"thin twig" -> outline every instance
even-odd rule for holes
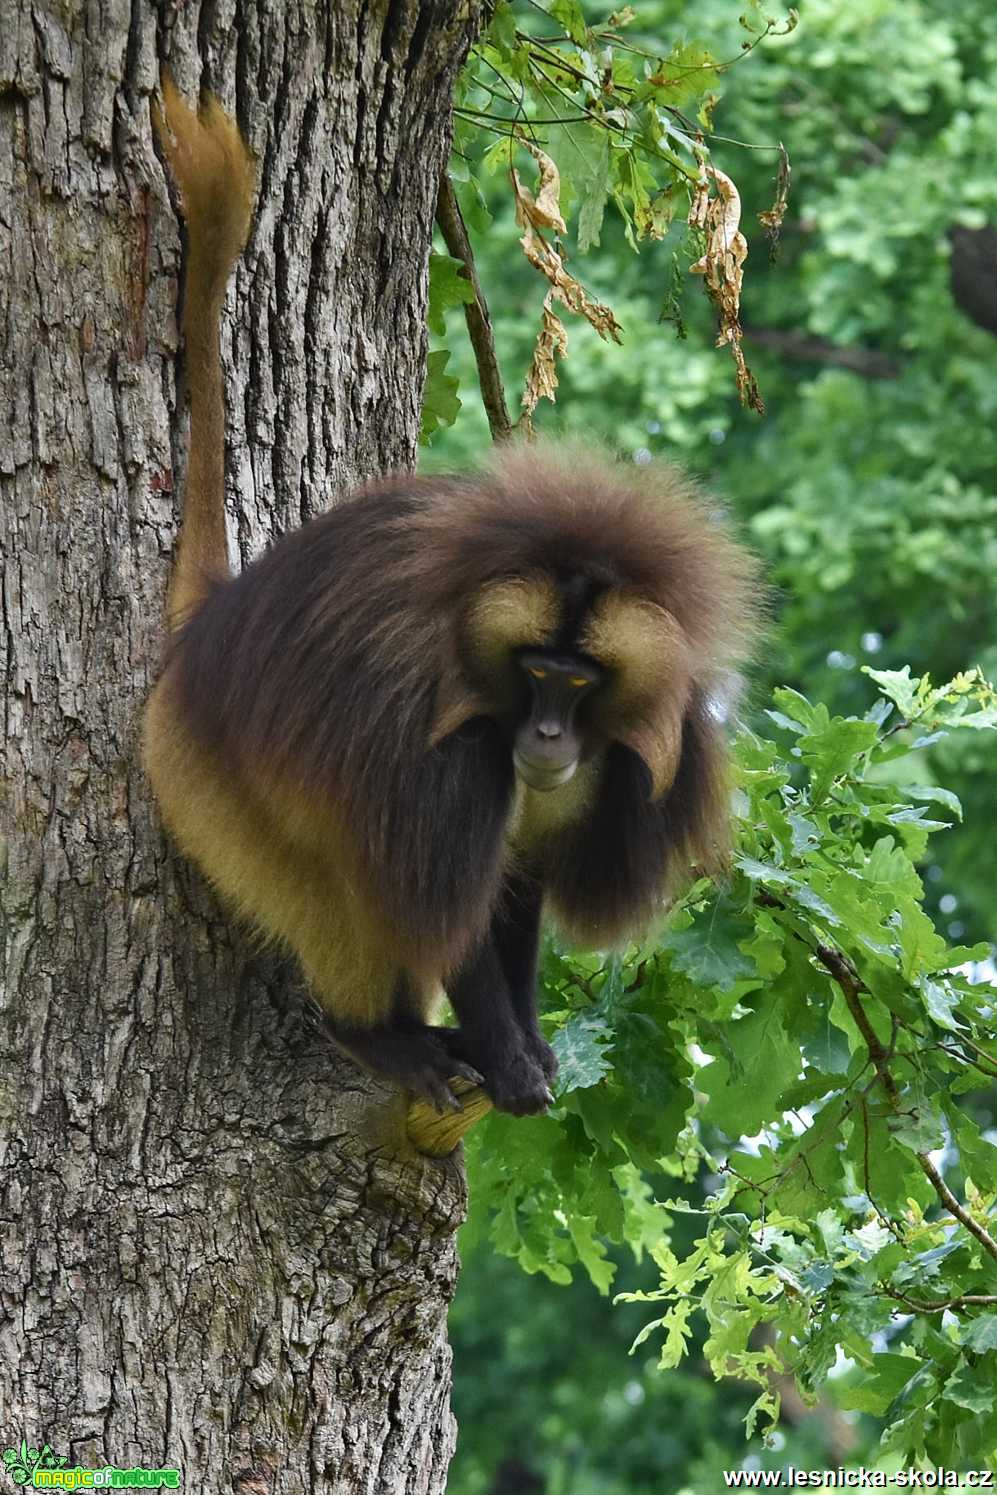
[[[972,1063],[985,1074],[997,1078],[997,1059],[967,1036],[960,1033],[957,1037],[957,1041],[972,1050],[979,1057],[974,1060],[959,1056],[964,1063]],[[948,1053],[953,1052],[942,1045],[943,1050]]]
[[[964,1307],[989,1306],[997,1306],[997,1295],[969,1294],[956,1296],[950,1299],[934,1302],[919,1302],[896,1290],[880,1283],[880,1291],[890,1298],[902,1303],[911,1310],[926,1314],[933,1314]]]
[[[436,212],[436,218],[450,255],[461,262],[462,268],[459,273],[470,282],[474,291],[474,300],[464,304],[465,319],[476,362],[481,394],[493,441],[498,442],[509,439],[513,426],[506,402],[503,384],[496,354],[493,331],[485,297],[477,274],[472,247],[449,175],[444,170],[440,179]]]
[[[866,989],[853,965],[841,952],[830,946],[818,943],[816,955],[839,986],[849,1010],[865,1042],[869,1056],[893,1110],[899,1114],[902,1110],[902,1100],[897,1083],[889,1067],[890,1055],[877,1036],[859,996]],[[927,1153],[918,1151],[914,1154],[921,1169],[946,1208],[980,1243],[993,1258],[997,1261],[997,1241],[957,1200]]]
[[[796,931],[792,932],[813,952],[841,990],[848,1008],[865,1042],[870,1061],[895,1113],[902,1114],[903,1104],[898,1085],[889,1067],[891,1053],[880,1041],[870,1022],[861,1000],[861,993],[868,991],[853,964],[842,952],[827,944],[818,943],[813,947]],[[914,1156],[942,1204],[980,1243],[989,1254],[997,1261],[997,1240],[958,1202],[927,1153],[915,1151]],[[759,903],[785,911],[785,904],[775,895],[763,889],[757,896]]]

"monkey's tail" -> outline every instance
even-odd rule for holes
[[[224,396],[219,344],[219,324],[226,285],[233,266],[246,242],[255,187],[255,165],[236,125],[214,98],[205,99],[197,113],[187,105],[168,76],[162,81],[163,109],[153,109],[156,132],[180,187],[188,233],[188,254],[182,327],[184,333],[191,408],[190,444],[182,529],[168,603],[170,629],[177,629],[206,596],[213,578],[229,574],[224,512]]]

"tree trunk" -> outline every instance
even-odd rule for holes
[[[186,450],[186,414],[175,317],[182,240],[151,134],[149,105],[163,62],[190,99],[203,84],[236,113],[259,162],[259,195],[249,244],[230,293],[223,345],[228,374],[230,535],[243,560],[359,478],[413,462],[425,346],[425,270],[439,172],[447,154],[451,84],[480,17],[477,0],[276,3],[5,0],[0,28],[0,290],[4,328],[0,487],[6,759],[4,770],[3,1004],[0,1008],[0,1449],[47,1444],[71,1466],[179,1466],[188,1490],[439,1492],[454,1443],[445,1316],[457,1269],[452,1237],[465,1203],[460,1161],[424,1159],[405,1140],[403,1095],[361,1073],[329,1046],[289,967],[255,951],[198,877],[165,844],[137,758],[137,723],[164,645],[164,601]]]

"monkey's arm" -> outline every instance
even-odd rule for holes
[[[526,1040],[527,1050],[540,1065],[548,1081],[557,1073],[558,1064],[555,1054],[541,1033],[537,1019],[536,993],[537,989],[537,967],[543,892],[540,882],[526,872],[509,876],[504,886],[492,927],[492,935],[508,986],[510,1001],[515,1018]]]
[[[497,1107],[513,1114],[528,1114],[546,1109],[552,1098],[547,1082],[558,1068],[556,1058],[539,1031],[536,1014],[535,991],[541,896],[540,884],[525,876],[507,880],[490,930],[448,984],[448,993],[461,1026],[450,1040],[452,1048],[484,1074],[485,1088]]]

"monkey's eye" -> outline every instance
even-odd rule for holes
[[[570,677],[568,682],[571,687],[576,688],[580,688],[591,683],[586,677]]]
[[[528,667],[528,671],[534,678],[541,679],[546,678],[546,671],[536,667]]]

